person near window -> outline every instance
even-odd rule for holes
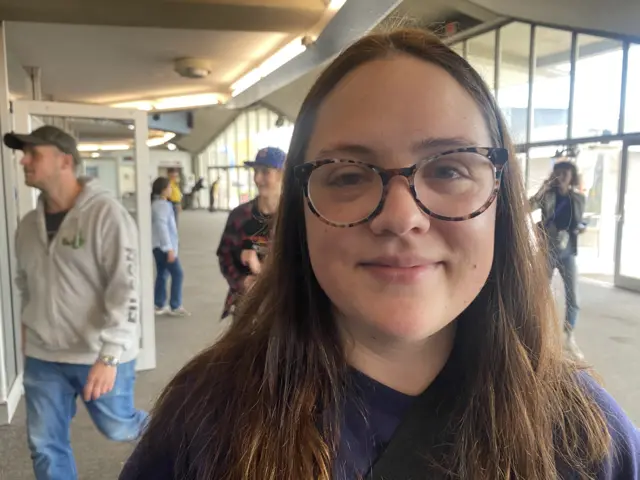
[[[216,203],[219,181],[217,177],[212,183],[209,189],[209,211],[211,212],[215,212],[216,210]]]
[[[222,315],[222,320],[234,312],[238,298],[252,286],[260,270],[268,248],[270,223],[278,207],[282,180],[282,171],[286,156],[284,151],[275,147],[267,147],[258,152],[254,162],[245,162],[245,166],[254,169],[254,181],[258,190],[258,196],[249,202],[240,205],[230,212],[217,252],[221,271],[230,286]]]
[[[527,230],[528,207],[519,165],[500,110],[480,74],[438,38],[421,29],[369,34],[341,53],[319,77],[300,108],[284,171],[283,190],[267,261],[223,338],[186,365],[161,395],[150,424],[121,475],[121,480],[214,479],[356,480],[469,479],[640,479],[640,440],[637,428],[582,364],[564,356],[546,270]]]
[[[190,205],[191,208],[197,209],[201,208],[200,196],[200,192],[205,188],[204,183],[204,177],[199,177],[194,186],[192,190],[192,195]]]
[[[184,273],[178,255],[179,237],[173,208],[170,201],[172,187],[168,178],[158,177],[152,185],[151,201],[152,225],[152,235],[153,253],[156,265],[156,278],[154,294],[155,311],[156,315],[189,316],[189,312],[183,307],[183,297],[182,292]],[[167,276],[171,275],[171,284],[169,306],[167,306]]]
[[[169,199],[173,207],[174,214],[177,226],[178,220],[179,214],[182,210],[182,204],[183,194],[181,188],[181,181],[180,172],[178,168],[169,168],[167,174],[170,181],[171,187],[171,195]]]
[[[3,138],[6,146],[24,153],[20,163],[24,169],[26,185],[42,191],[36,209],[28,213],[19,224],[16,235],[17,283],[22,302],[21,316],[24,363],[24,385],[27,419],[27,435],[36,480],[76,480],[78,476],[71,445],[70,428],[76,409],[76,398],[80,396],[97,428],[109,439],[123,442],[137,440],[147,420],[147,413],[134,408],[135,361],[138,353],[140,304],[137,227],[133,218],[111,192],[99,186],[95,180],[76,176],[81,160],[75,139],[65,132],[53,126],[44,126],[28,134],[9,133]]]
[[[579,192],[579,175],[576,164],[566,159],[556,162],[550,177],[545,181],[540,189],[530,200],[532,210],[541,209],[542,217],[540,225],[546,241],[546,249],[548,257],[548,272],[550,280],[556,268],[560,274],[564,285],[566,309],[564,327],[565,340],[564,345],[566,350],[569,354],[579,358],[583,357],[573,334],[576,324],[579,310],[578,301],[578,283],[576,261],[578,249],[578,235],[586,228],[583,219],[585,204],[585,196]]]

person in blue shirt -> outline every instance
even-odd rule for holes
[[[531,238],[527,223],[528,210],[519,163],[498,106],[478,72],[437,37],[420,29],[369,34],[339,55],[316,81],[300,109],[284,170],[282,192],[269,251],[256,283],[238,306],[233,324],[219,341],[185,365],[161,395],[146,432],[122,472],[120,480],[357,480],[462,479],[467,480],[640,479],[640,441],[638,431],[585,365],[564,354],[546,264]]]
[[[183,270],[178,255],[179,240],[175,214],[173,206],[169,200],[172,188],[170,180],[165,177],[159,177],[152,183],[152,204],[151,208],[152,218],[152,240],[153,252],[156,264],[156,279],[154,292],[155,314],[159,315],[188,316],[189,312],[183,307],[182,300]],[[167,307],[167,276],[171,275],[171,284],[169,304]]]

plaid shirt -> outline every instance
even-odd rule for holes
[[[221,271],[229,285],[229,289],[221,319],[223,319],[233,312],[237,299],[244,289],[243,284],[245,278],[251,274],[250,269],[241,262],[241,252],[246,249],[255,249],[260,259],[263,258],[268,240],[268,222],[269,218],[261,214],[257,207],[257,198],[235,208],[229,215],[217,252]]]

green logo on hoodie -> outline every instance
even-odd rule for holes
[[[62,245],[70,247],[74,249],[78,249],[82,247],[85,243],[85,240],[81,231],[78,231],[75,236],[71,239],[62,237]]]

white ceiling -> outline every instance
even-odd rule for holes
[[[292,33],[312,27],[326,8],[325,0],[161,0],[0,0],[0,17],[4,21],[38,22],[86,25],[107,25],[141,27],[152,27],[215,30],[282,32]]]
[[[42,92],[57,101],[99,103],[109,103],[154,97],[179,95],[202,92],[226,92],[230,84],[263,58],[279,48],[291,35],[282,33],[214,31],[46,24],[10,22],[7,26],[7,47],[23,66],[39,66],[42,72]],[[209,59],[213,66],[212,76],[202,80],[184,79],[173,71],[173,60],[186,56]]]

